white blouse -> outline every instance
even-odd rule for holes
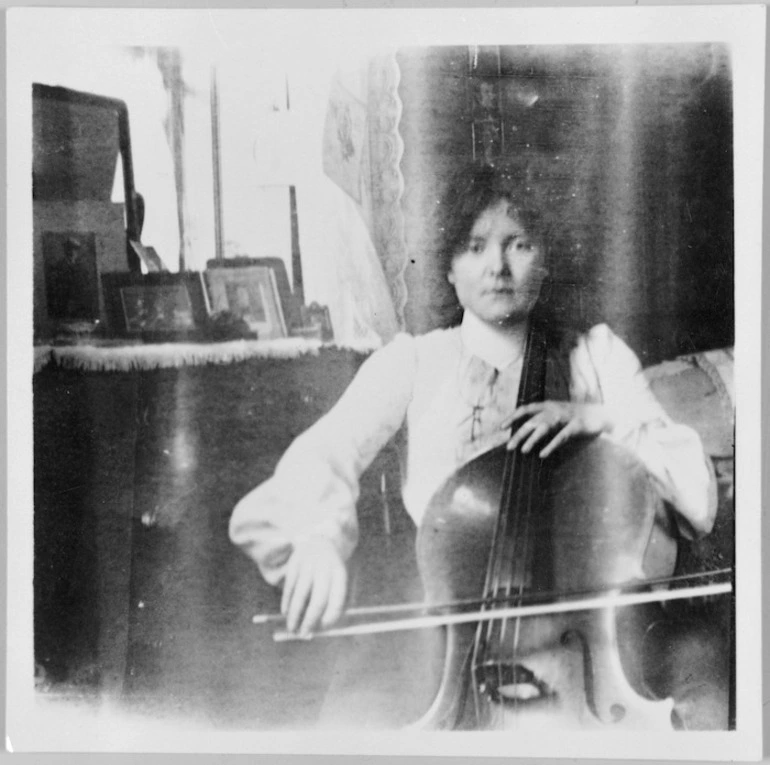
[[[230,538],[255,560],[268,583],[279,584],[294,543],[306,536],[323,535],[334,543],[345,560],[351,555],[358,538],[356,503],[359,493],[359,477],[390,438],[406,423],[407,443],[402,488],[405,507],[418,527],[431,497],[449,476],[473,458],[506,442],[510,432],[500,424],[514,410],[521,368],[520,344],[495,332],[466,312],[461,326],[416,337],[403,334],[368,358],[334,408],[294,441],[279,462],[273,477],[254,489],[237,504],[230,521]],[[678,512],[680,529],[689,536],[707,533],[715,520],[716,502],[712,479],[698,435],[690,428],[673,423],[651,393],[636,355],[605,325],[598,325],[580,337],[569,358],[571,401],[605,404],[614,427],[602,436],[633,451],[646,467],[661,496]]]

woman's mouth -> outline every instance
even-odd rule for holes
[[[485,292],[489,294],[498,295],[513,295],[515,290],[512,286],[506,285],[499,285],[487,289]]]

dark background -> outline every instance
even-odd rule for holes
[[[471,49],[465,46],[404,49],[398,53],[401,80],[404,193],[403,205],[410,261],[406,274],[409,296],[407,315],[410,328],[421,332],[439,324],[435,297],[446,289],[445,278],[435,267],[436,204],[455,168],[474,157],[501,158],[534,153],[551,165],[542,185],[555,231],[550,268],[555,281],[554,302],[563,306],[563,321],[580,328],[605,321],[628,342],[646,365],[684,353],[731,345],[734,341],[732,99],[730,62],[725,47],[705,44],[666,46],[525,46]],[[487,147],[478,138],[480,117],[494,118],[498,131]],[[481,84],[494,94],[489,109],[480,107]]]

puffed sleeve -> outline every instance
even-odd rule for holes
[[[708,533],[713,526],[716,512],[716,491],[713,473],[710,469],[699,436],[693,429],[673,422],[651,392],[638,359],[631,349],[603,323],[593,328],[580,339],[571,356],[573,399],[585,401],[600,401],[606,406],[613,426],[605,437],[634,451],[648,470],[660,494],[678,513],[677,521],[681,532],[690,538]]]
[[[415,338],[402,334],[366,360],[343,395],[331,410],[295,440],[280,460],[273,476],[246,495],[234,509],[229,525],[230,538],[256,562],[265,579],[275,586],[282,581],[286,564],[294,545],[302,538],[319,535],[326,537],[335,545],[344,559],[349,558],[359,538],[355,504],[359,495],[359,476],[403,423],[411,396],[416,364]]]

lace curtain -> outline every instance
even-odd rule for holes
[[[374,208],[372,231],[375,244],[390,290],[399,327],[403,328],[405,319],[404,313],[407,297],[407,291],[404,275],[407,259],[403,214],[401,204],[404,188],[404,180],[399,166],[404,148],[399,129],[402,106],[398,93],[400,74],[395,54],[373,58],[369,70],[369,110],[372,163],[371,183]]]

